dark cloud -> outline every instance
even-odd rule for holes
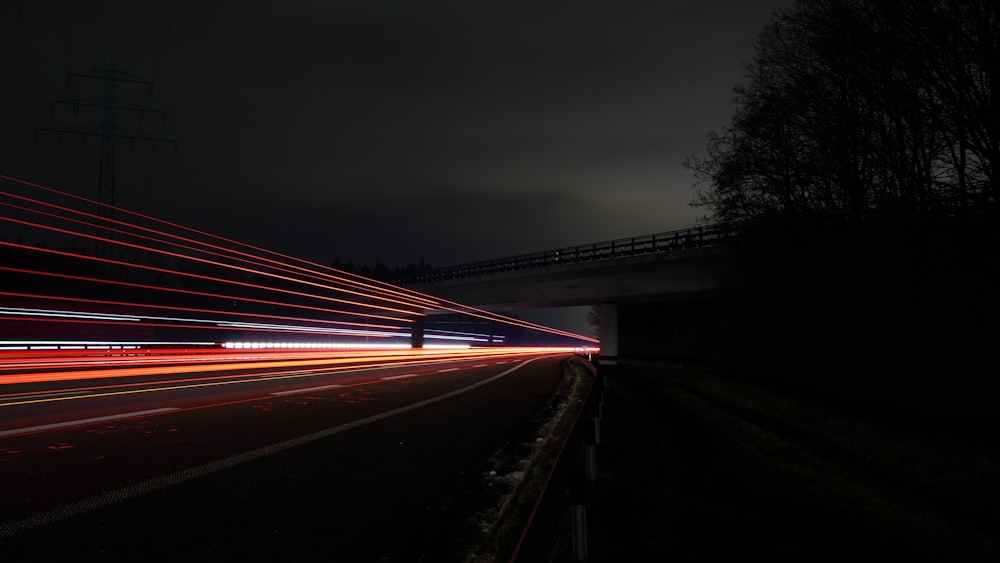
[[[2,172],[91,196],[96,195],[98,143],[31,141],[33,127],[100,121],[96,114],[47,113],[49,99],[100,95],[99,84],[65,86],[65,73],[111,63],[157,82],[155,92],[122,89],[134,101],[169,111],[166,127],[151,119],[130,126],[181,141],[181,152],[118,149],[117,202],[124,206],[317,259],[404,264],[421,258],[442,265],[688,226],[699,214],[687,206],[692,196],[692,177],[679,165],[685,156],[701,150],[706,133],[728,120],[732,85],[741,78],[740,63],[751,58],[753,38],[772,10],[791,4],[790,0],[675,2],[278,2],[253,1],[147,2],[96,1],[23,3],[23,26],[16,4],[0,8],[5,80],[0,90],[5,127],[0,135]]]

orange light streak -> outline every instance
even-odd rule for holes
[[[0,407],[34,403],[82,399],[120,394],[116,392],[59,397],[47,397],[20,401],[2,402],[6,398],[22,398],[34,395],[49,395],[55,392],[64,393],[85,391],[129,389],[143,387],[138,393],[151,390],[160,391],[230,383],[249,383],[282,379],[293,379],[369,371],[389,367],[399,368],[439,364],[455,358],[429,358],[416,360],[381,361],[377,363],[353,364],[304,371],[296,370],[280,370],[276,371],[222,375],[188,378],[160,380],[149,382],[131,382],[83,387],[60,388],[56,391],[48,390],[0,394]],[[530,355],[564,353],[566,349],[550,348],[516,353],[517,356]],[[476,355],[475,360],[479,361],[511,356],[507,354]],[[386,380],[380,379],[355,383],[344,382],[343,387],[380,383]],[[149,389],[148,385],[172,385],[168,387]],[[416,374],[417,377],[429,375],[434,373]]]
[[[407,315],[423,316],[423,313],[325,296],[243,282],[210,276],[127,262],[108,258],[104,258],[5,241],[0,241],[0,245],[56,255],[122,266],[214,282],[280,293],[300,297],[304,297],[373,309],[395,312]],[[5,219],[11,222],[33,226],[66,234],[72,234],[72,231],[39,225],[31,222],[16,220],[0,216],[0,220]],[[158,251],[163,254],[184,259],[190,259],[211,264],[225,266],[219,263],[191,257],[182,254],[165,251]],[[231,268],[257,274],[270,275],[288,280],[292,279],[274,274],[270,274],[236,266],[228,266]],[[96,240],[108,242],[115,242],[111,239],[89,235],[79,235]],[[125,243],[119,243],[127,246],[145,250],[152,250],[147,247]]]
[[[385,362],[391,358],[393,363],[433,359],[434,361],[467,359],[493,356],[498,357],[517,355],[568,352],[573,348],[513,348],[509,349],[477,349],[457,351],[440,351],[422,350],[392,351],[375,354],[343,356],[327,354],[323,357],[297,356],[261,360],[260,356],[240,359],[240,361],[229,361],[206,364],[184,365],[183,373],[204,373],[227,371],[283,368],[295,369],[306,367],[318,368],[348,364]],[[0,384],[22,384],[118,378],[127,378],[175,374],[179,371],[176,365],[142,365],[126,367],[83,369],[72,369],[40,373],[13,373],[0,376]]]
[[[142,327],[179,328],[206,330],[240,331],[320,336],[335,336],[347,338],[381,338],[404,337],[405,335],[380,334],[376,332],[338,333],[317,332],[306,330],[307,326],[299,330],[292,328],[257,326],[245,326],[219,325],[204,323],[191,324],[180,322],[175,323],[159,322],[152,322],[147,320],[137,321],[101,320],[94,319],[60,318],[17,316],[3,319],[9,322],[37,322],[71,324],[104,325]]]
[[[164,310],[214,314],[233,316],[244,318],[255,318],[294,321],[336,325],[342,325],[369,328],[400,330],[406,329],[408,327],[397,325],[385,325],[300,317],[249,313],[175,306],[171,306],[142,303],[135,303],[83,298],[64,297],[0,291],[0,296],[56,301],[60,301],[118,306]]]
[[[280,258],[290,262],[280,262],[267,257],[254,255],[232,248],[217,245],[116,220],[110,220],[115,223],[180,240],[184,240],[195,244],[279,265],[283,268],[291,268],[332,283],[349,284],[355,287],[363,287],[382,294],[391,294],[406,299],[407,306],[424,307],[461,314],[595,343],[600,341],[595,338],[516,319],[482,309],[439,298],[426,294],[368,278],[284,254],[272,251],[125,209],[113,206],[106,206],[122,213],[222,242]],[[0,174],[0,178],[93,205],[102,205],[96,201],[41,185]],[[11,194],[11,196],[27,201],[93,217],[98,216],[24,197]],[[202,259],[207,263],[259,273],[259,271]],[[138,248],[176,256],[188,256],[183,254],[148,248],[140,245],[132,245]],[[266,272],[264,274],[301,283],[313,283]],[[116,243],[112,240],[61,230],[70,234]],[[156,240],[163,243],[190,249],[182,245]],[[304,297],[300,292],[283,291]],[[382,306],[383,310],[401,311]],[[371,307],[372,305],[349,302],[358,305]],[[56,229],[36,224],[39,228]],[[366,294],[367,297],[380,299],[374,295]],[[417,316],[423,313],[406,311]],[[135,267],[143,267],[135,264],[123,264]],[[126,233],[130,236],[141,236],[134,233]],[[179,272],[167,271],[166,273],[184,274]],[[209,277],[204,277],[216,281],[225,281]],[[340,288],[334,288],[335,291],[345,291]],[[297,265],[306,264],[309,268]],[[215,254],[209,251],[197,251]],[[103,222],[109,219],[100,218]],[[259,266],[263,264],[251,262]],[[390,319],[397,321],[405,319]],[[149,269],[163,271],[156,268]]]
[[[115,206],[102,204],[94,200],[41,185],[0,174],[0,178],[101,207],[106,207],[122,213],[214,239],[287,259],[308,263],[299,259],[209,233]],[[31,201],[70,212],[81,214],[142,230],[217,249],[305,271],[310,271],[302,267],[276,261],[265,257],[252,255],[238,250],[188,238],[109,218],[103,218],[92,214],[14,194],[8,194],[12,197],[27,201]],[[331,276],[341,282],[357,287],[365,287],[383,293],[392,294],[402,297],[413,297],[408,290],[335,269],[327,269],[365,281],[358,281],[339,276]],[[416,298],[430,305],[436,304],[436,300],[432,298]],[[384,288],[373,284],[379,284],[393,289]],[[9,192],[0,192],[5,195]]]
[[[296,304],[223,294],[175,288],[169,288],[144,284],[114,280],[107,280],[67,274],[61,274],[36,270],[0,266],[0,271],[6,271],[80,281],[161,291],[206,297],[210,297],[250,303],[296,308],[321,312],[380,319],[398,322],[413,322],[413,319],[386,316],[368,313],[353,312]]]
[[[288,273],[296,273],[290,265],[272,266],[248,259],[230,256],[222,253],[195,247],[99,224],[0,201],[1,205],[69,222],[124,235],[223,258],[229,258],[240,262],[269,268]],[[422,308],[428,305],[427,301],[411,297],[405,301],[361,292],[336,286],[332,286],[250,269],[186,255],[175,255],[189,259],[226,268],[239,270],[354,295]],[[79,237],[167,255],[174,255],[168,251],[132,244],[116,239],[106,238],[75,231],[71,231],[24,222],[30,226],[50,230],[54,230]],[[103,218],[94,214],[70,209],[10,193],[0,191],[0,195],[26,200],[41,205],[53,207],[104,221],[108,221],[154,232],[170,237],[173,235],[112,219]],[[310,278],[328,281],[328,277],[310,274]],[[11,222],[23,222],[3,217],[0,217]],[[303,267],[296,269],[307,271]]]

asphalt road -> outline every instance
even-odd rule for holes
[[[153,561],[164,560],[285,561],[413,561],[454,560],[458,543],[449,526],[463,515],[454,502],[500,447],[533,415],[558,382],[561,356],[472,358],[458,361],[346,369],[300,377],[256,378],[247,373],[232,374],[231,383],[191,387],[150,378],[125,389],[97,379],[90,387],[101,389],[62,396],[66,388],[4,390],[0,404],[0,561]]]

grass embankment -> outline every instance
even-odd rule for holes
[[[563,377],[557,390],[540,414],[532,432],[535,442],[519,448],[514,445],[498,453],[493,460],[497,477],[502,480],[505,475],[514,477],[514,488],[492,509],[481,515],[481,519],[490,523],[486,538],[466,560],[478,562],[493,562],[508,561],[516,547],[527,522],[558,458],[561,449],[594,383],[594,374],[582,358],[573,358],[563,362]],[[568,549],[567,530],[552,538],[552,547],[555,552]],[[558,494],[562,491],[547,491]]]
[[[873,420],[847,404],[832,403],[693,368],[621,368],[608,373],[604,430],[592,527],[595,560],[724,560],[760,555],[771,561],[829,561],[848,558],[935,561],[999,561],[1000,552],[1000,460],[994,429],[936,425],[933,421],[896,419],[884,412]]]

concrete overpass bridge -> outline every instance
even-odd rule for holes
[[[698,308],[723,288],[730,273],[728,245],[736,239],[736,230],[730,225],[705,226],[562,248],[444,268],[421,277],[401,281],[400,285],[462,303],[496,311],[537,307],[558,307],[588,305],[600,306],[601,361],[615,364],[621,355],[633,357],[673,355],[679,349],[691,350],[691,342],[684,342],[685,327],[691,326]]]

